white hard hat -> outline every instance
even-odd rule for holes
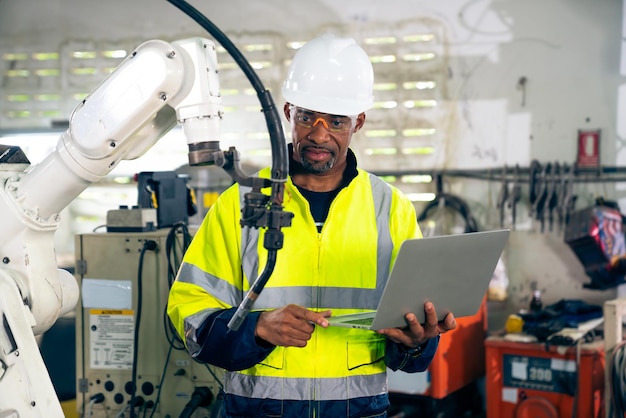
[[[351,38],[338,37],[331,34],[325,34],[306,43],[295,55],[288,71],[287,77],[283,84],[281,91],[286,101],[297,106],[319,112],[337,115],[356,115],[363,112],[372,107],[373,103],[373,70],[371,62],[364,50]]]

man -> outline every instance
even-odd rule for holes
[[[400,245],[404,240],[421,236],[413,205],[401,192],[357,167],[355,156],[349,148],[352,135],[363,127],[366,117],[364,112],[372,106],[373,70],[368,55],[351,39],[325,35],[307,43],[294,57],[282,90],[285,100],[284,113],[291,126],[290,173],[285,186],[285,210],[294,213],[292,225],[284,229],[284,246],[279,252],[273,273],[254,306],[237,331],[229,331],[227,325],[250,285],[264,268],[263,232],[239,227],[242,192],[237,184],[224,192],[209,212],[186,253],[176,281],[170,292],[168,313],[193,357],[225,369],[224,400],[226,417],[385,417],[388,405],[386,368],[414,372],[426,370],[436,352],[439,334],[454,328],[456,323],[452,313],[439,323],[432,303],[425,304],[426,324],[420,324],[412,313],[406,315],[407,327],[374,331],[329,326],[327,318],[332,314],[359,312],[375,308]],[[259,175],[269,176],[271,170],[265,169]]]

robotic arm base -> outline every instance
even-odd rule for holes
[[[34,319],[28,308],[23,302],[16,281],[5,271],[0,271],[0,417],[23,418],[63,418],[64,414],[59,402],[53,385],[49,377],[35,337],[31,329],[34,323]]]

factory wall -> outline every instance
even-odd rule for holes
[[[374,171],[437,172],[444,170],[493,170],[493,175],[485,179],[442,175],[442,190],[466,200],[481,229],[514,228],[503,259],[502,275],[508,284],[505,300],[489,302],[490,328],[499,328],[508,314],[528,305],[533,290],[540,289],[546,304],[565,298],[580,298],[595,304],[614,297],[618,289],[592,290],[584,288],[589,280],[577,258],[564,242],[562,230],[555,225],[551,230],[530,216],[529,185],[521,182],[521,197],[514,220],[508,209],[501,225],[497,199],[503,188],[499,178],[502,167],[529,167],[532,161],[572,164],[576,160],[578,130],[601,130],[600,163],[607,166],[617,166],[626,158],[623,146],[625,116],[620,116],[620,88],[624,81],[620,68],[622,41],[622,2],[618,0],[453,0],[444,2],[420,0],[283,1],[275,0],[256,1],[230,0],[196,2],[195,7],[238,43],[262,38],[276,46],[271,57],[274,63],[288,60],[292,52],[278,46],[290,41],[306,40],[327,30],[354,37],[360,41],[388,36],[401,40],[419,33],[435,33],[435,42],[417,47],[399,42],[366,45],[369,52],[383,55],[392,50],[396,61],[375,63],[377,81],[397,84],[416,80],[415,73],[434,82],[436,87],[424,93],[424,99],[436,103],[436,107],[407,107],[398,102],[377,108],[368,113],[369,131],[355,138],[354,147],[364,167]],[[128,1],[26,0],[16,1],[0,0],[0,53],[59,51],[82,45],[134,45],[151,38],[172,40],[190,36],[207,36],[199,26],[170,3],[141,0]],[[624,195],[620,182],[601,181],[576,183],[577,208],[589,207],[599,195],[618,202]],[[10,103],[0,101],[0,130],[49,127],[50,117],[8,118]],[[90,189],[91,198],[67,210],[70,219],[85,213],[101,214],[112,199],[104,197],[107,187]],[[276,66],[259,72],[279,103],[283,101],[278,91],[285,67]],[[225,134],[247,124],[262,130],[262,121],[235,113],[224,125]],[[166,164],[151,152],[129,165],[129,171],[156,165],[158,170]],[[71,244],[70,234],[87,231],[70,221],[59,233],[61,246]],[[407,192],[435,192],[433,183],[426,185],[401,184]],[[401,60],[402,53],[433,53],[433,60]],[[74,102],[69,97],[58,104],[62,118],[68,119]],[[225,73],[222,82],[223,89],[242,80]],[[433,150],[426,154],[402,152],[425,144]],[[0,91],[12,91],[16,83],[4,76]],[[406,94],[397,89],[391,93],[381,90],[377,93],[393,102],[393,95]],[[252,152],[259,146],[239,143],[236,136],[228,140]],[[251,163],[269,162],[263,153],[256,153]],[[69,76],[59,86],[76,87]],[[127,188],[116,196],[126,193],[132,201],[133,192]],[[427,203],[415,202],[419,213]],[[38,85],[26,84],[27,89],[37,90]],[[413,136],[409,132],[419,131],[428,134]],[[5,59],[3,72],[11,69]],[[375,135],[392,130],[395,134]]]

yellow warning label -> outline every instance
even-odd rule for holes
[[[135,323],[132,310],[100,309],[91,309],[89,317],[89,364],[92,369],[131,369],[133,362],[134,336]]]
[[[133,310],[123,309],[117,310],[119,309],[91,309],[90,312],[91,315],[133,315]]]

